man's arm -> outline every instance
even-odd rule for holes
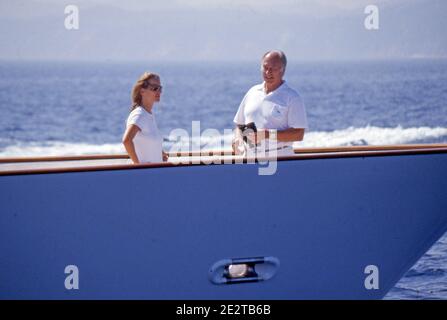
[[[278,130],[276,136],[277,142],[287,142],[302,141],[304,137],[305,129],[303,128],[289,128],[284,130]],[[254,143],[256,138],[256,143],[258,143],[265,139],[270,139],[270,134],[269,130],[261,129],[254,133],[249,133],[248,138]]]
[[[302,141],[304,137],[305,129],[303,128],[290,128],[285,130],[277,131],[277,141],[280,142],[285,142]],[[269,138],[269,133],[267,133],[267,138]]]

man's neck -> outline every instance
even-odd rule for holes
[[[278,84],[273,85],[275,86],[268,86],[268,85],[265,81],[264,84],[264,90],[266,94],[270,94],[269,93],[274,91],[281,86],[284,82],[284,80],[280,80],[282,81]]]

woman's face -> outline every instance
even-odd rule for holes
[[[162,87],[159,79],[153,78],[149,80],[148,79],[148,84],[147,88],[142,88],[140,92],[143,100],[154,102],[159,102],[160,100],[161,95],[162,91]]]

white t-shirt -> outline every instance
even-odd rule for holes
[[[141,163],[154,162],[162,162],[162,136],[157,126],[154,115],[148,112],[142,107],[138,105],[129,115],[127,121],[127,126],[134,124],[140,128],[133,140],[137,156]]]
[[[251,122],[255,123],[257,129],[269,129],[284,130],[290,128],[307,128],[307,118],[304,104],[299,94],[287,85],[285,80],[282,85],[275,90],[267,94],[264,92],[264,83],[253,86],[245,95],[233,120],[237,125],[245,125]],[[276,147],[280,148],[288,146],[292,146],[292,142],[278,142]]]

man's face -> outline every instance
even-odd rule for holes
[[[263,78],[267,85],[272,86],[278,86],[281,84],[284,73],[284,69],[281,60],[278,56],[272,55],[267,55],[264,59],[261,67]]]

